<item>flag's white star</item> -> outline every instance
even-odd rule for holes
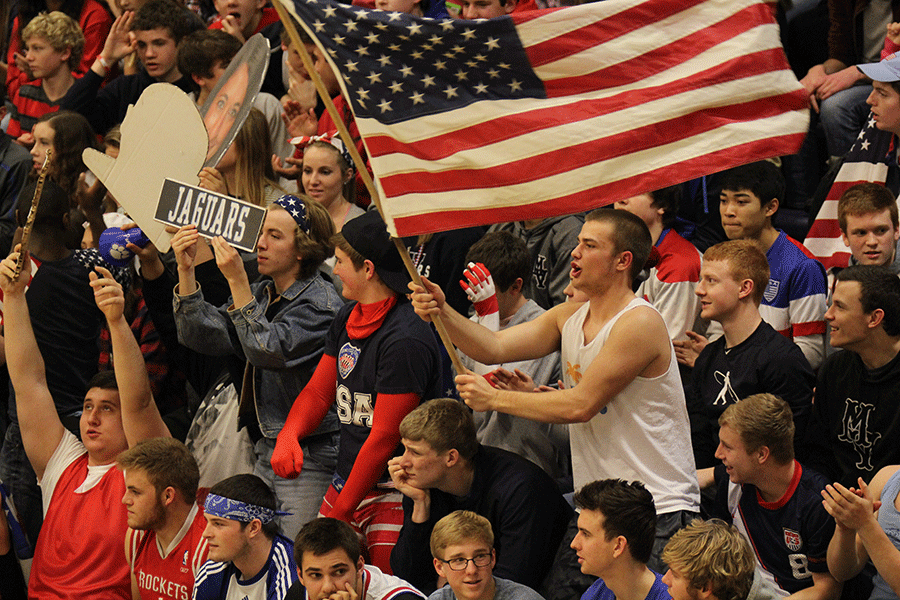
[[[440,22],[443,31],[452,31],[453,29],[454,24],[454,20],[452,19],[445,19]]]
[[[442,39],[441,36],[434,34],[429,38],[429,42],[433,44],[438,44],[442,43]]]
[[[423,58],[423,52],[417,50],[417,51],[412,52],[410,55],[413,59],[420,60]]]
[[[857,139],[861,139],[865,136],[865,132],[864,130],[859,132],[858,137]]]
[[[427,75],[421,80],[423,84],[426,89],[431,86],[436,84],[435,83],[435,79],[433,76]]]
[[[345,36],[336,35],[332,38],[335,43],[339,45],[343,45],[345,40]]]
[[[313,26],[316,32],[321,32],[325,29],[326,25],[322,21],[318,20],[313,23]]]
[[[391,58],[386,55],[382,54],[380,58],[377,59],[377,62],[379,62],[380,66],[384,67],[390,64],[390,59]]]
[[[356,30],[358,25],[356,21],[350,20],[348,20],[345,24],[346,29],[348,33]]]
[[[861,145],[861,150],[866,150],[869,148],[870,144],[871,143],[867,140],[864,140]]]
[[[383,100],[382,102],[378,104],[379,108],[381,108],[381,112],[383,113],[392,110],[391,106],[391,102],[386,100]]]
[[[500,75],[498,70],[493,68],[485,72],[492,78],[496,78]]]
[[[510,65],[506,63],[499,63],[497,66],[502,69],[510,69]]]
[[[408,28],[411,35],[414,34],[419,34],[422,27],[422,25],[418,23],[411,23]]]
[[[325,16],[329,18],[334,17],[336,13],[337,8],[333,6],[327,6],[323,11]]]
[[[392,91],[394,93],[400,93],[402,90],[402,83],[398,82],[399,81],[394,81],[389,87]]]
[[[874,127],[876,122],[874,118],[873,118],[869,120],[868,125],[869,128]]]
[[[473,57],[473,58],[476,62],[480,62],[485,61],[487,57],[482,54],[478,54]]]
[[[375,27],[383,31],[388,30],[388,26],[385,22],[379,21],[375,23]]]
[[[488,86],[482,83],[475,85],[474,88],[477,93],[486,93],[488,89]]]
[[[365,38],[370,44],[374,44],[378,43],[379,39],[377,34],[374,32],[370,32]]]
[[[434,65],[437,70],[443,70],[447,68],[446,65],[446,61],[441,60],[437,60]]]
[[[462,35],[467,41],[470,40],[476,35],[474,30],[470,28],[466,28],[462,33]]]
[[[357,92],[360,102],[364,101],[369,99],[369,96],[370,92],[364,88],[360,88]]]
[[[400,52],[402,47],[398,44],[392,44],[388,46],[388,49],[393,52]]]
[[[468,67],[473,68],[477,67],[478,64],[477,61],[471,60],[465,63]]]
[[[345,67],[348,72],[353,72],[357,71],[357,66],[358,62],[349,60],[345,63]]]
[[[459,82],[463,81],[467,79],[467,73],[460,69],[456,72],[455,76]]]
[[[368,79],[370,84],[380,83],[381,81],[381,74],[380,74],[373,71],[367,76],[367,80]]]
[[[401,19],[403,13],[397,12],[391,12],[389,16],[389,22],[397,21]]]
[[[522,87],[522,83],[515,79],[514,78],[510,84],[510,91],[513,92],[517,91],[521,91]]]
[[[424,99],[423,98],[424,94],[420,92],[415,92],[410,96],[410,100],[413,102],[413,106],[420,103],[424,103]]]
[[[447,87],[444,91],[447,97],[447,99],[449,99],[453,97],[458,96],[457,89],[457,87],[447,86]]]
[[[489,37],[485,43],[485,44],[489,50],[492,49],[498,49],[499,47],[499,42],[498,38],[490,37]]]
[[[368,56],[369,54],[369,48],[366,46],[360,46],[356,49],[357,54],[364,56]]]
[[[408,77],[412,75],[413,71],[412,67],[408,66],[409,65],[404,65],[403,67],[399,69],[400,73],[405,77]]]

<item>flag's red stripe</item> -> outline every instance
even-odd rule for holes
[[[758,25],[760,20],[754,14],[768,9],[762,5],[755,5],[746,8],[718,24],[703,29],[688,37],[670,42],[665,48],[658,48],[643,55],[596,71],[558,79],[544,81],[547,97],[560,97],[580,93],[587,89],[603,90],[634,82],[661,73],[698,55],[724,41]],[[774,61],[769,70],[782,70],[788,68],[783,52],[779,47],[778,60]],[[742,76],[741,70],[729,74],[729,80]],[[526,49],[530,59],[531,49]]]
[[[618,37],[637,30],[703,3],[705,0],[697,0],[693,2],[687,2],[680,0],[665,0],[651,3],[643,3],[601,20],[589,23],[584,26],[543,42],[531,46],[526,49],[531,65],[538,66],[555,61],[588,48],[604,44]]]
[[[539,108],[531,111],[493,119],[489,125],[478,124],[461,131],[450,131],[415,143],[402,142],[389,135],[366,135],[366,142],[371,157],[379,157],[394,153],[404,154],[423,160],[436,161],[459,152],[483,147],[530,133],[556,127],[568,123],[586,120],[618,110],[673,96],[685,92],[710,86],[729,80],[739,73],[741,77],[750,77],[773,71],[783,59],[783,52],[779,49],[771,49],[736,58],[678,81],[639,90],[633,90],[602,99],[589,99],[575,102],[563,108],[555,107]],[[782,95],[785,103],[780,110],[797,110],[807,105],[801,90],[792,98]]]
[[[781,136],[775,136],[702,155],[646,173],[591,188],[565,196],[526,206],[486,207],[482,209],[435,211],[424,214],[395,217],[394,222],[400,236],[416,235],[472,226],[519,220],[527,213],[529,218],[541,218],[578,212],[610,204],[619,199],[682,182],[691,179],[730,168],[766,156],[778,156],[792,154],[797,151],[806,134],[801,133]]]
[[[540,9],[527,11],[515,12],[506,17],[511,19],[516,27],[518,27],[527,23],[532,20],[540,18],[548,14],[562,10],[569,7],[558,7],[554,8]]]
[[[821,238],[836,242],[836,239],[841,237],[842,233],[837,219],[817,219],[811,226],[806,236],[807,239],[814,238]]]
[[[836,180],[832,185],[827,195],[826,202],[832,201],[836,202],[849,188],[861,183],[868,181],[860,178],[855,180],[845,181]]]
[[[849,263],[850,254],[847,252],[839,252],[827,257],[816,257],[823,265],[825,269],[829,269],[833,267],[846,267]]]
[[[578,145],[553,149],[510,163],[484,168],[446,170],[432,173],[414,172],[398,174],[379,178],[385,193],[392,197],[413,193],[433,193],[521,184],[541,179],[614,158],[658,146],[663,141],[668,142],[708,132],[731,123],[766,118],[782,114],[793,93],[722,107],[712,107],[672,119],[629,130],[609,137],[585,140]]]

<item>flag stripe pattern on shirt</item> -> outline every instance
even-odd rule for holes
[[[878,129],[875,125],[875,121],[870,112],[866,126],[862,129],[847,155],[804,241],[804,245],[826,268],[845,267],[849,264],[850,254],[848,247],[843,243],[841,230],[839,226],[837,209],[838,201],[845,191],[854,185],[866,182],[884,184],[887,178],[888,168],[887,162],[893,154],[891,150],[892,133]]]
[[[611,0],[562,9],[525,12],[483,21],[433,20],[334,4],[327,0],[295,0],[288,8],[326,51],[351,106],[368,152],[390,231],[403,236],[496,222],[568,214],[608,204],[615,200],[769,156],[795,153],[808,125],[805,94],[787,66],[770,6],[755,0]]]

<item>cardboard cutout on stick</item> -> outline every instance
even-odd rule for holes
[[[233,141],[246,119],[259,92],[268,67],[270,49],[268,40],[260,34],[255,34],[246,42],[235,56],[200,109],[209,137],[209,146],[203,167],[215,167],[219,162]]]
[[[84,164],[95,174],[159,250],[164,252],[169,249],[171,235],[165,232],[165,225],[154,219],[164,180],[168,178],[194,184],[199,182],[198,175],[207,153],[208,137],[201,117],[195,105],[185,93],[171,84],[158,83],[150,86],[143,92],[137,103],[129,108],[121,127],[120,153],[116,159],[92,149],[84,149],[83,156]]]

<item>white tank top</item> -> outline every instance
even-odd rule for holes
[[[641,481],[653,495],[658,515],[682,510],[697,511],[699,507],[699,493],[684,394],[674,352],[670,347],[670,362],[666,373],[654,378],[637,377],[588,422],[569,424],[575,490],[594,480],[610,478]],[[599,352],[617,321],[626,311],[644,306],[657,310],[643,299],[636,298],[610,320],[590,343],[584,344],[583,325],[588,314],[589,302],[585,304],[565,322],[562,332],[562,370],[567,387],[573,387]]]

